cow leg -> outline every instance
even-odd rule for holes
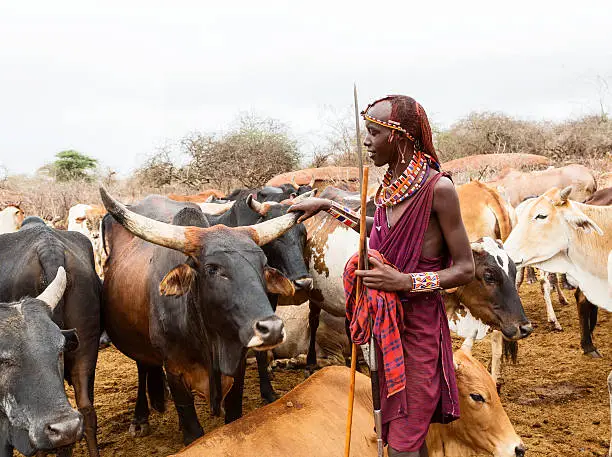
[[[95,341],[88,345],[83,342],[83,347],[89,346],[94,349],[90,354],[77,352],[65,354],[69,376],[74,388],[75,399],[79,412],[83,415],[84,430],[83,434],[87,442],[88,452],[90,457],[99,457],[99,453],[97,439],[97,416],[93,405],[94,401],[94,392],[95,368],[97,359],[98,337]]]
[[[560,280],[562,288],[566,290],[575,290],[575,286],[574,288],[569,282],[567,278],[567,274],[564,273],[559,276],[561,276]]]
[[[257,351],[255,355],[257,362],[260,384],[260,394],[266,405],[277,400],[278,396],[274,390],[271,383],[268,359],[267,351]]]
[[[257,351],[255,355],[257,363],[258,369],[260,388],[260,394],[266,405],[278,399],[278,397],[271,383],[269,365],[266,351]],[[273,310],[276,311],[278,300],[278,295],[270,294],[268,296]]]
[[[227,424],[239,419],[242,415],[242,405],[246,367],[246,358],[244,358],[233,380],[233,384],[225,398],[224,404],[225,408],[225,423]]]
[[[526,267],[527,280],[527,284],[533,284],[537,282],[537,279],[535,271],[533,267]]]
[[[316,336],[320,320],[321,308],[315,303],[311,300],[309,303],[309,315],[308,320],[309,324],[310,336],[309,347],[307,357],[307,368],[311,374],[315,370],[317,365],[316,342]]]
[[[490,372],[492,377],[496,384],[498,392],[501,390],[501,386],[503,385],[503,381],[501,373],[501,369],[503,349],[503,336],[501,332],[495,329],[491,334],[491,357]]]
[[[551,325],[554,330],[558,331],[562,331],[562,328],[558,321],[553,308],[551,297],[551,286],[546,272],[540,271],[539,274],[540,278],[539,279],[542,293],[546,304],[547,316],[548,321]]]
[[[196,439],[204,435],[204,431],[198,420],[194,404],[194,399],[191,392],[184,383],[181,378],[167,371],[167,378],[170,389],[178,414],[180,426],[183,432],[183,444],[188,445]]]
[[[519,291],[525,277],[525,272],[526,268],[524,267],[517,267],[517,271],[515,283],[517,291]]]
[[[142,437],[150,434],[150,428],[148,420],[150,413],[147,396],[147,371],[149,367],[142,363],[137,361],[138,375],[138,387],[136,404],[134,412],[134,416],[130,425],[129,430],[130,434],[134,437]]]
[[[597,307],[591,304],[579,288],[575,291],[575,297],[577,305],[580,325],[581,341],[581,346],[585,355],[595,358],[603,357],[593,343],[592,336],[597,320]]]
[[[568,306],[569,304],[563,293],[561,289],[559,277],[559,275],[555,273],[549,273],[548,277],[556,292],[561,306]]]

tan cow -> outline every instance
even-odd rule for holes
[[[527,198],[539,196],[552,187],[564,188],[571,185],[574,191],[572,196],[575,201],[583,202],[596,191],[597,185],[593,174],[587,167],[577,164],[572,164],[563,167],[531,172],[522,172],[511,169],[506,170],[494,181],[486,183],[493,188],[502,187],[511,205],[515,207]]]
[[[551,189],[541,196],[529,203],[518,218],[518,223],[505,244],[506,249],[515,262],[523,266],[534,265],[546,271],[566,273],[574,279],[589,301],[612,312],[612,207],[587,205],[568,200],[572,189],[569,187],[561,191],[557,188]]]
[[[543,167],[551,165],[551,159],[540,155],[517,153],[502,153],[498,154],[488,154],[472,155],[442,163],[443,170],[455,173],[466,173],[464,172],[476,173],[481,172],[486,169],[495,172],[501,171],[505,168],[512,168],[519,169],[525,167],[535,168],[536,167]]]
[[[69,209],[67,230],[80,232],[86,236],[90,241],[92,245],[94,254],[96,272],[100,278],[104,278],[103,268],[107,258],[106,252],[105,252],[100,234],[100,226],[103,218],[106,213],[106,209],[98,205],[78,204],[73,206]]]
[[[343,454],[349,381],[349,368],[335,366],[323,368],[276,402],[254,411],[235,422],[212,431],[175,455],[182,457],[234,457],[252,455],[264,455],[268,457],[287,457],[339,456]],[[525,448],[503,408],[492,379],[481,364],[471,356],[469,345],[464,345],[454,356],[460,400],[461,419],[449,425],[432,424],[427,439],[430,457],[466,457],[481,453],[502,457],[524,457]],[[371,387],[369,377],[357,372],[351,447],[351,455],[364,457],[377,455],[372,412]]]
[[[3,209],[0,213],[0,234],[5,233],[10,233],[18,231],[24,219],[24,211],[19,207],[19,203],[15,205],[10,205]]]

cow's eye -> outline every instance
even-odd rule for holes
[[[491,283],[495,283],[496,281],[495,275],[489,272],[485,272],[483,276],[483,278],[486,282]]]
[[[535,218],[535,219],[539,219],[543,220],[547,218],[549,216],[545,214],[537,214]]]
[[[212,264],[209,264],[205,265],[205,270],[208,275],[214,275],[219,274],[221,270],[219,266],[220,265]]]
[[[469,396],[476,402],[485,403],[485,400],[483,396],[479,394],[475,394],[473,393]]]

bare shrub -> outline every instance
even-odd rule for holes
[[[569,121],[554,126],[553,131],[553,138],[547,152],[550,157],[557,161],[584,159],[600,159],[607,158],[612,159],[612,122],[608,119],[606,115],[590,115],[577,120]]]

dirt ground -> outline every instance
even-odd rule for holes
[[[502,399],[511,420],[528,449],[528,457],[555,456],[606,456],[610,436],[610,417],[606,377],[612,367],[612,335],[610,314],[600,310],[600,319],[595,334],[595,343],[605,357],[601,359],[589,359],[581,354],[576,306],[560,307],[555,296],[553,300],[563,332],[554,332],[547,326],[545,306],[538,286],[524,286],[521,291],[526,311],[535,328],[534,333],[520,344],[519,361],[517,365],[505,365]],[[103,456],[165,456],[181,449],[182,443],[174,406],[169,403],[167,412],[163,415],[153,412],[150,419],[152,434],[143,438],[133,438],[128,432],[136,395],[136,368],[134,363],[113,348],[107,348],[100,353],[96,381],[95,400],[98,416],[100,449]],[[275,369],[273,384],[278,393],[285,393],[304,379],[303,370],[287,370]],[[245,413],[261,406],[256,367],[250,364],[246,384]],[[206,432],[223,424],[222,418],[212,418],[204,402],[198,401],[199,416]],[[482,361],[486,363],[490,345],[482,342],[475,346],[474,353]],[[74,456],[87,456],[83,441],[78,446]],[[566,297],[573,303],[573,293],[565,291]]]

